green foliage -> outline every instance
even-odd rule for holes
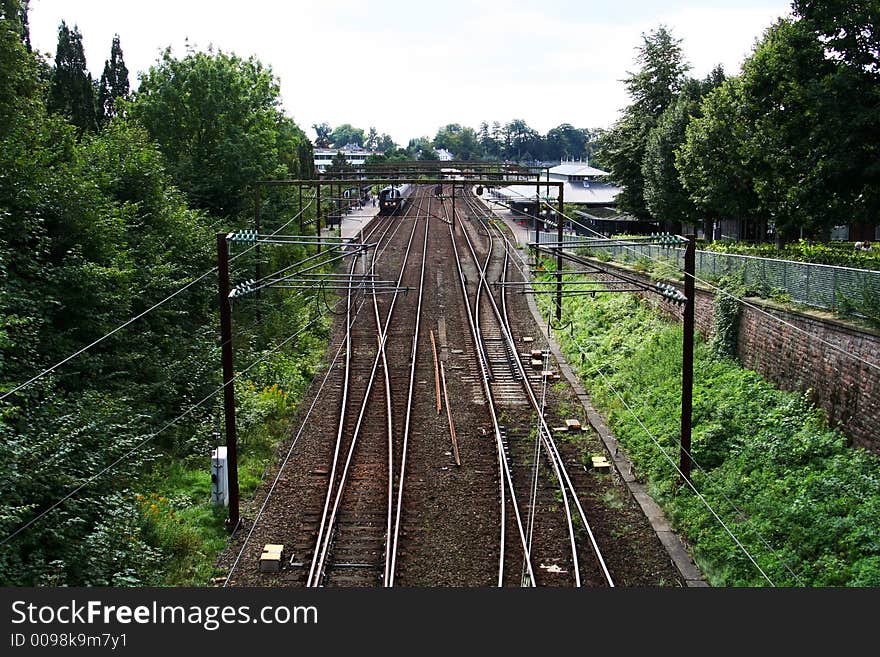
[[[713,325],[709,343],[709,349],[718,356],[736,359],[738,355],[738,342],[741,311],[741,304],[739,300],[745,293],[744,287],[740,284],[726,284],[722,282],[715,296],[713,304]]]
[[[202,585],[213,573],[213,562],[225,543],[224,512],[210,505],[209,455],[221,411],[216,390],[220,381],[216,323],[215,226],[223,220],[187,206],[187,198],[204,193],[210,173],[179,180],[191,186],[181,191],[174,177],[194,161],[206,172],[229,171],[231,153],[256,162],[241,178],[311,170],[311,146],[296,125],[279,114],[274,80],[257,62],[195,54],[186,62],[163,61],[179,78],[170,81],[153,71],[155,104],[131,105],[116,96],[115,116],[97,132],[84,132],[46,108],[45,63],[27,48],[17,3],[7,0],[0,9],[0,391],[6,392],[101,337],[101,342],[0,403],[0,541],[0,582],[7,585]],[[311,333],[270,354],[269,350],[318,313],[295,295],[281,293],[266,302],[261,324],[253,322],[254,304],[235,304],[237,364],[262,362],[238,382],[244,451],[240,456],[243,495],[259,483],[279,441],[289,436],[291,414],[311,378],[327,342],[327,321],[321,320]],[[161,140],[149,132],[150,122],[133,119],[135,105],[147,120],[159,104],[177,115],[166,146],[201,145],[170,166]],[[264,227],[278,227],[299,206],[290,190],[268,190],[263,197]],[[303,245],[263,250],[263,266],[280,269],[306,256]],[[224,206],[250,210],[244,192],[217,189]],[[252,276],[256,253],[235,261],[233,281]],[[195,90],[206,92],[223,107],[211,107],[208,99],[175,97]],[[149,310],[143,317],[117,331],[126,321]],[[213,122],[217,131],[203,131],[204,121]]]
[[[701,97],[723,81],[724,75],[719,66],[703,83],[693,79],[686,80],[674,101],[660,116],[657,122],[648,135],[642,167],[645,201],[648,209],[654,217],[665,221],[690,224],[696,224],[702,216],[682,185],[675,163],[675,155],[678,148],[683,144],[687,125],[694,116],[699,116]]]
[[[690,122],[676,163],[683,183],[694,202],[705,211],[723,219],[762,219],[773,223],[780,246],[800,233],[816,236],[836,225],[858,222],[873,223],[880,208],[878,152],[880,141],[880,115],[876,110],[880,92],[877,82],[876,55],[870,56],[870,41],[875,39],[865,6],[805,2],[795,3],[804,18],[782,19],[768,29],[744,63],[741,76],[727,81],[706,98],[701,108],[703,116]],[[836,49],[839,56],[828,56]]]
[[[190,52],[184,59],[175,59],[167,49],[158,64],[142,75],[138,91],[129,109],[132,116],[144,125],[165,156],[173,180],[195,206],[223,218],[235,217],[250,206],[255,181],[264,179],[297,177],[312,170],[311,148],[300,148],[309,142],[304,134],[280,109],[280,86],[271,71],[253,57],[246,60],[220,51],[216,53]]]
[[[602,156],[609,166],[613,177],[624,187],[616,200],[620,208],[642,218],[650,216],[645,200],[643,167],[649,135],[666,109],[672,104],[684,81],[689,66],[683,62],[680,40],[675,39],[669,29],[662,25],[648,35],[642,35],[643,43],[638,49],[639,71],[631,75],[624,81],[633,102],[623,110],[622,116],[604,137],[602,145]]]
[[[777,586],[877,586],[880,582],[880,549],[876,521],[880,503],[880,459],[864,450],[849,448],[843,435],[828,427],[823,414],[800,395],[778,391],[754,372],[741,369],[730,359],[716,357],[701,341],[696,346],[692,451],[701,468],[693,470],[694,485]],[[578,370],[592,398],[632,458],[638,472],[694,548],[695,556],[714,586],[764,586],[766,580],[692,491],[678,486],[678,476],[668,458],[677,463],[680,404],[681,327],[661,320],[648,304],[631,295],[598,294],[595,299],[575,297],[565,302],[574,326],[574,335],[558,334],[569,362],[580,364]],[[640,425],[613,390],[617,391],[646,427]]]
[[[433,140],[433,147],[439,149],[445,149],[454,154],[455,158],[459,160],[469,160],[475,157],[479,151],[479,147],[475,131],[471,128],[462,126],[458,124],[449,124],[439,129]]]
[[[854,316],[865,319],[868,323],[876,328],[880,328],[880,294],[872,287],[866,285],[861,288],[857,294],[851,296],[841,295],[838,301],[838,312],[843,315],[848,316]]]
[[[364,130],[356,128],[346,123],[335,127],[328,136],[329,140],[335,147],[340,148],[350,145],[363,146],[365,137]]]
[[[753,217],[757,215],[759,202],[754,190],[753,179],[754,170],[745,152],[746,127],[739,119],[739,105],[743,96],[742,84],[739,78],[729,78],[703,99],[700,110],[701,116],[693,118],[687,125],[684,142],[676,152],[676,165],[683,185],[698,208],[710,214],[724,219]]]
[[[852,243],[844,242],[819,243],[801,239],[795,242],[788,242],[782,250],[771,244],[752,244],[743,242],[717,241],[700,247],[709,251],[772,258],[863,269],[880,270],[880,250],[867,251],[855,250]]]
[[[98,85],[98,93],[97,116],[99,125],[104,126],[118,114],[117,100],[127,98],[130,90],[129,81],[129,72],[123,60],[123,55],[118,34],[114,36],[111,47],[110,59],[105,61],[104,69]]]
[[[328,148],[330,145],[330,136],[332,129],[328,123],[325,122],[320,124],[313,124],[312,127],[316,134],[315,146],[322,148]]]

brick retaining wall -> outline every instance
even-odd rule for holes
[[[839,424],[839,428],[853,443],[880,454],[880,372],[862,361],[880,366],[880,334],[851,327],[841,322],[791,310],[781,310],[764,301],[748,299],[756,307],[742,306],[737,353],[743,366],[756,371],[783,390],[802,392],[809,391],[811,400],[825,411],[832,426]],[[714,294],[710,290],[698,289],[695,310],[696,329],[707,338],[712,331]],[[681,317],[682,307],[667,301],[660,301],[659,306],[667,315]],[[626,275],[637,277],[652,285],[655,281],[626,269]],[[856,360],[824,343],[829,343],[863,360]],[[814,339],[791,327],[804,330],[820,339]],[[789,325],[769,317],[767,313],[779,318]],[[656,303],[658,296],[649,294],[650,299]]]

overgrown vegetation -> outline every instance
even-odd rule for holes
[[[557,335],[569,362],[574,363],[590,394],[633,459],[637,472],[693,547],[696,559],[714,586],[872,586],[880,585],[880,532],[877,525],[880,509],[880,458],[863,450],[849,447],[843,434],[828,426],[823,414],[802,396],[777,390],[753,371],[745,370],[700,341],[695,348],[693,456],[700,467],[694,469],[693,482],[706,504],[688,488],[680,485],[677,472],[680,411],[681,326],[663,321],[648,303],[629,294],[597,294],[595,298],[573,297],[565,301],[566,312],[575,329]],[[746,548],[740,550],[722,522]]]
[[[138,97],[127,97],[127,75],[118,38],[113,43],[101,94],[91,94],[79,32],[62,27],[59,34],[60,71],[29,50],[26,3],[4,0],[0,4],[0,384],[0,500],[0,581],[5,585],[90,585],[205,584],[226,537],[222,516],[210,507],[210,454],[221,415],[215,262],[216,231],[251,226],[254,180],[271,177],[299,177],[312,168],[311,146],[299,128],[281,113],[279,83],[260,62],[223,53],[188,53],[180,60],[168,53],[148,72]],[[259,324],[252,301],[236,302],[234,339],[238,372],[261,360],[236,382],[240,416],[242,493],[254,490],[322,353],[328,323],[314,306],[286,290],[266,292]],[[275,190],[263,196],[263,226],[270,231],[293,218],[298,206],[288,191]],[[266,268],[279,268],[305,256],[304,246],[262,252]],[[233,263],[233,284],[252,277],[256,261],[251,253]],[[12,392],[38,373],[101,338],[97,344],[32,383]],[[123,329],[113,330],[175,293],[180,292]],[[305,326],[309,328],[277,352],[275,346]],[[315,214],[312,207],[304,220],[307,228]]]

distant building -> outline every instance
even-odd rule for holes
[[[454,159],[454,155],[446,149],[441,148],[439,149],[435,148],[434,151],[437,155],[440,161],[451,161]]]
[[[314,148],[314,165],[316,170],[320,173],[324,173],[338,152],[342,152],[345,156],[348,163],[357,166],[363,166],[368,156],[375,152],[350,144],[340,148]]]
[[[620,188],[606,180],[610,173],[590,166],[587,162],[564,162],[548,169],[549,180],[553,182],[564,182],[563,191],[563,201],[567,204],[576,204],[588,208],[615,208]],[[498,197],[507,202],[516,210],[534,214],[535,198],[538,188],[537,181],[535,187],[520,186],[506,187],[495,190]],[[541,198],[555,207],[559,187],[540,187]]]

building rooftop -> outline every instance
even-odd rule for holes
[[[621,188],[613,184],[591,180],[566,182],[563,189],[563,198],[566,203],[582,204],[596,206],[614,205]],[[534,202],[535,194],[534,188],[519,186],[498,188],[497,192],[500,196],[505,197],[510,201],[526,203]],[[541,188],[541,196],[553,203],[558,195],[557,187],[553,186]]]
[[[564,162],[559,165],[550,168],[549,173],[553,175],[569,177],[570,176],[609,176],[608,172],[590,166],[585,162]]]

